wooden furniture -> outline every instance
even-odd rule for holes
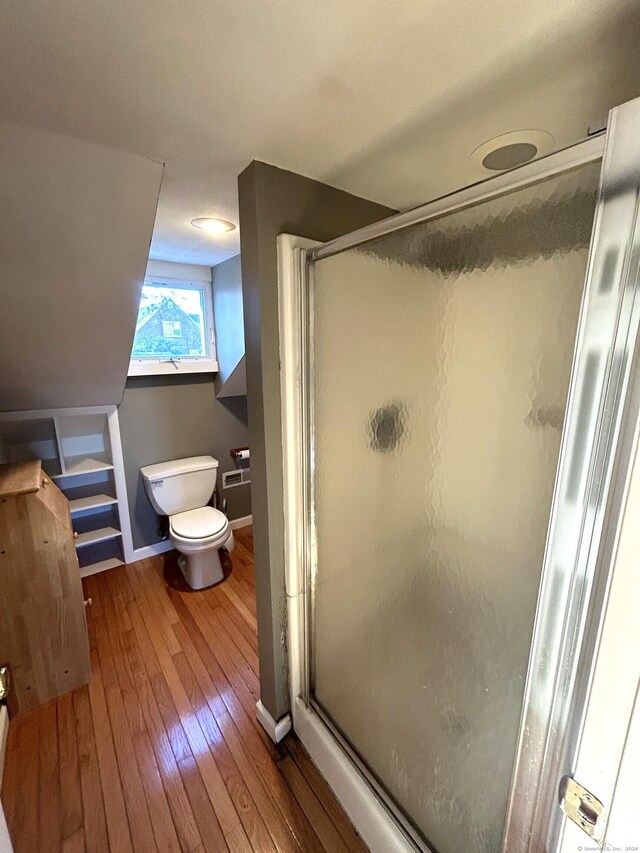
[[[8,701],[10,716],[40,705],[89,682],[91,672],[87,627],[82,589],[68,500],[43,471],[39,459],[26,462],[0,465],[0,663],[10,667],[12,681]]]
[[[116,406],[96,406],[84,408],[24,412],[0,413],[0,463],[17,462],[40,458],[43,468],[69,500],[74,529],[78,534],[76,541],[81,577],[116,567],[134,560],[121,443]]]

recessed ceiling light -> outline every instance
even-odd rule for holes
[[[473,151],[470,159],[484,169],[492,172],[509,170],[524,164],[553,150],[555,140],[548,132],[537,130],[523,130],[503,134],[487,141]]]
[[[229,221],[217,218],[205,217],[201,218],[197,218],[191,221],[192,226],[200,229],[212,234],[221,234],[235,230],[236,226],[235,224]]]
[[[493,171],[500,171],[510,169],[526,163],[535,157],[538,151],[537,146],[529,142],[518,142],[500,146],[489,153],[483,158],[482,164],[486,168]]]

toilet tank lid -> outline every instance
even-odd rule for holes
[[[210,456],[197,456],[150,465],[141,468],[141,473],[144,478],[150,481],[167,478],[183,474],[218,468],[218,461],[214,458]]]

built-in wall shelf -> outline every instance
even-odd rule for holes
[[[133,551],[117,411],[115,406],[81,408],[32,412],[0,413],[0,462],[15,462],[38,458],[43,461],[43,468],[68,498],[81,577],[113,568],[133,559]]]
[[[121,536],[121,531],[112,527],[106,527],[77,534],[76,539],[76,548],[79,548],[98,543]]]
[[[83,456],[75,457],[71,457],[65,460],[65,469],[62,473],[54,475],[52,479],[59,480],[68,477],[83,475],[112,470],[114,466],[108,462],[98,458],[96,453],[93,457],[87,457]]]
[[[96,494],[91,496],[75,498],[70,500],[70,510],[72,517],[117,504],[117,498],[111,496],[106,494]]]
[[[109,558],[80,568],[80,574],[83,578],[94,574],[124,565],[123,561],[117,558]]]

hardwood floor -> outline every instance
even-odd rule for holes
[[[236,550],[225,561],[225,581],[200,593],[187,590],[172,553],[85,578],[85,595],[93,599],[88,614],[93,676],[89,685],[13,720],[10,726],[2,798],[16,853],[117,851],[201,853],[205,851],[332,851],[367,851],[365,846],[294,734],[276,749],[255,718],[255,702],[259,695],[256,612],[251,527],[236,531]]]

